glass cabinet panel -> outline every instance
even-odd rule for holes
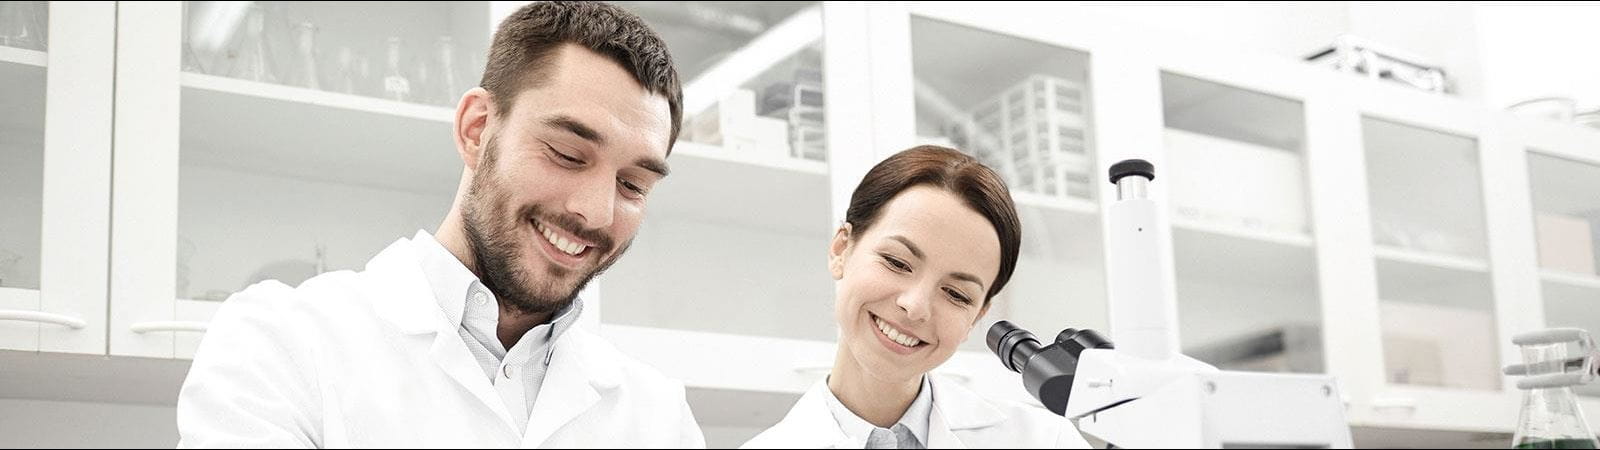
[[[1107,330],[1102,242],[1098,213],[1096,164],[1090,128],[1090,103],[1087,74],[1091,56],[1086,52],[912,15],[911,27],[917,143],[951,147],[970,154],[1003,176],[1016,202],[1023,230],[1022,254],[1009,285],[994,299],[988,313],[973,330],[962,349],[986,352],[985,335],[993,322],[1006,319],[1041,336],[1050,336],[1067,327]]]
[[[1305,159],[1305,115],[1302,101],[1165,71],[1161,77],[1168,188],[1171,212],[1181,340],[1186,354],[1225,369],[1279,372],[1318,373],[1324,371],[1324,350],[1315,249],[1309,221]]]
[[[1362,123],[1377,270],[1386,380],[1395,384],[1490,390],[1500,389],[1498,340],[1492,284],[1487,260],[1483,195],[1477,141],[1473,138],[1366,116]]]

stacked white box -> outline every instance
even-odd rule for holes
[[[755,94],[749,90],[737,89],[720,99],[717,104],[691,119],[685,137],[692,141],[715,145],[731,150],[744,153],[768,153],[773,157],[785,157],[791,155],[789,122],[783,120],[760,116],[755,114]]]
[[[1536,214],[1537,233],[1540,268],[1586,275],[1596,275],[1596,257],[1592,231],[1590,222],[1581,217],[1541,212]]]
[[[1170,203],[1176,217],[1218,224],[1282,232],[1299,233],[1309,231],[1302,157],[1298,153],[1240,142],[1167,127],[1164,134]]]
[[[763,95],[761,112],[763,116],[786,120],[789,126],[788,134],[791,157],[821,161],[826,161],[826,133],[824,109],[825,96],[819,73],[813,70],[796,70],[794,83],[778,83],[767,86]]]
[[[1044,75],[1032,75],[994,98],[979,104],[970,117],[946,123],[946,133],[960,148],[1001,173],[1013,189],[1061,197],[1091,198],[1093,165],[1086,141],[1086,106],[1084,85],[1070,80]]]

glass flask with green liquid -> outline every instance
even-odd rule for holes
[[[1600,444],[1589,427],[1572,387],[1594,381],[1596,371],[1593,339],[1583,329],[1563,328],[1538,331],[1515,336],[1512,341],[1521,348],[1524,364],[1507,367],[1506,374],[1524,376],[1516,384],[1524,392],[1518,427],[1513,440],[1513,449],[1596,449]],[[1569,356],[1568,345],[1575,345],[1578,350],[1575,356]]]

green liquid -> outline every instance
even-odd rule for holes
[[[1514,446],[1517,449],[1597,449],[1597,442],[1593,439],[1558,439],[1554,440],[1542,439],[1534,439],[1525,441]]]

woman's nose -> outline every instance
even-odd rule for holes
[[[909,320],[918,322],[927,321],[930,317],[932,296],[926,289],[912,289],[900,296],[897,300],[897,305],[901,307],[906,313]]]

